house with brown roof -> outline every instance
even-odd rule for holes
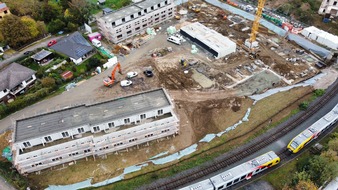
[[[9,9],[5,3],[0,2],[0,20],[5,16],[11,14]]]
[[[8,100],[15,98],[18,95],[24,93],[26,89],[36,81],[35,71],[26,67],[23,66],[17,63],[13,63],[0,70],[0,103],[8,103]]]

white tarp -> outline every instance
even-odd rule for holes
[[[109,59],[108,58],[108,62],[104,64],[103,63],[103,68],[107,69],[113,67],[117,62],[117,57],[115,56],[113,57]]]
[[[302,35],[311,39],[318,42],[319,43],[333,49],[338,50],[338,36],[332,35],[332,34],[325,31],[319,29],[313,26],[309,26],[311,27],[304,28],[301,33]]]

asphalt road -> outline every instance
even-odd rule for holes
[[[0,189],[3,190],[16,190],[13,186],[6,181],[1,175],[0,178]]]

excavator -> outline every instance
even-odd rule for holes
[[[115,83],[115,74],[117,69],[118,71],[122,76],[122,72],[120,63],[118,62],[116,66],[113,69],[111,73],[111,76],[108,76],[108,78],[105,78],[103,81],[105,86],[108,87],[112,87]]]

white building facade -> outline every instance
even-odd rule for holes
[[[174,108],[167,93],[163,88],[151,91],[142,93],[88,106],[84,105],[69,108],[16,121],[12,147],[13,155],[13,164],[20,173],[27,173],[34,172],[62,164],[72,162],[90,156],[99,156],[104,155],[121,150],[125,150],[133,146],[143,144],[156,139],[177,135],[179,130],[179,121],[173,110]]]
[[[114,43],[118,43],[139,33],[144,32],[148,28],[150,28],[162,22],[170,19],[174,17],[175,4],[173,0],[144,0],[123,8],[115,12],[103,16],[97,20],[99,30],[101,34],[110,41]]]
[[[318,11],[318,14],[330,14],[332,16],[338,16],[338,0],[322,0],[321,6],[320,7]]]

